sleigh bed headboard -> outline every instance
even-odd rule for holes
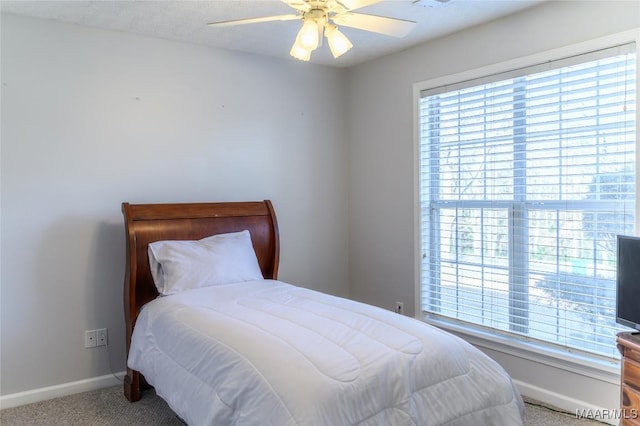
[[[148,255],[148,243],[164,240],[195,240],[216,234],[249,230],[258,261],[265,279],[277,279],[279,256],[279,234],[275,213],[270,200],[259,202],[186,203],[164,204],[131,204],[126,202],[122,204],[126,235],[126,257],[124,291],[124,301],[127,356],[129,351],[131,336],[141,306],[159,296],[151,275]],[[125,396],[131,401],[140,399],[140,374],[128,368],[124,383]]]

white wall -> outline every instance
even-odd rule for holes
[[[413,87],[414,83],[520,58],[615,33],[640,28],[640,1],[553,1],[505,18],[455,34],[352,68],[348,71],[349,155],[349,265],[352,298],[391,309],[395,301],[402,301],[408,314],[415,315],[414,230],[414,155]],[[566,397],[566,401],[553,400],[557,403],[573,404],[576,400],[605,408],[616,408],[619,399],[618,388],[613,379],[602,381],[552,368],[491,349],[485,349],[508,368],[515,379],[534,396],[538,398],[556,393]]]
[[[3,14],[1,25],[2,94],[1,167],[1,395],[6,395],[110,374],[106,350],[83,348],[84,330],[108,327],[112,370],[118,372],[125,368],[122,290],[124,275],[124,231],[120,203],[257,200],[272,199],[278,216],[282,242],[280,278],[333,294],[348,295],[344,72],[334,69],[53,22]]]

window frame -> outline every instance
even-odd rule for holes
[[[545,345],[523,337],[518,338],[497,331],[493,332],[458,321],[434,317],[422,311],[422,279],[422,242],[420,168],[420,101],[422,92],[428,89],[441,86],[454,85],[460,82],[477,79],[485,76],[507,72],[521,68],[530,67],[627,43],[636,42],[636,58],[640,58],[640,33],[635,30],[628,31],[536,54],[419,82],[413,84],[414,189],[414,289],[416,318],[445,329],[461,336],[477,346],[530,360],[619,385],[619,361],[596,355]],[[640,197],[636,197],[636,229],[640,230]],[[636,107],[636,122],[640,124],[640,108]],[[640,149],[636,149],[636,164],[640,165]],[[636,81],[640,83],[640,67],[636,67]],[[640,189],[640,173],[636,174],[636,187]],[[426,238],[432,238],[427,233]],[[635,101],[640,103],[640,98]]]

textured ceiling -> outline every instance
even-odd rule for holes
[[[1,0],[0,5],[1,12],[54,20],[86,26],[127,32],[166,39],[186,42],[294,60],[288,55],[300,25],[300,21],[279,21],[220,28],[213,28],[205,25],[210,22],[297,13],[280,0],[212,0],[170,0],[158,1],[140,0],[118,1],[107,0],[91,1],[26,1],[9,1]],[[357,12],[416,21],[418,25],[405,37],[400,39],[351,28],[340,29],[352,41],[354,48],[336,60],[331,55],[326,43],[312,54],[311,63],[342,67],[352,66],[396,51],[400,51],[434,38],[493,20],[538,4],[545,0],[451,0],[445,4],[435,0],[389,0],[360,9]]]

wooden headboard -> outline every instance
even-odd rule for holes
[[[143,305],[157,297],[158,293],[151,275],[148,256],[148,244],[156,241],[167,240],[195,240],[216,234],[249,230],[253,244],[264,278],[269,279],[277,279],[279,256],[279,233],[274,210],[270,200],[258,202],[191,203],[173,204],[130,204],[126,202],[122,204],[126,235],[126,259],[124,289],[124,301],[127,357],[129,351],[132,332],[139,312]],[[128,368],[124,383],[124,393],[129,401],[137,401],[141,395],[141,387],[144,381],[137,372]]]

